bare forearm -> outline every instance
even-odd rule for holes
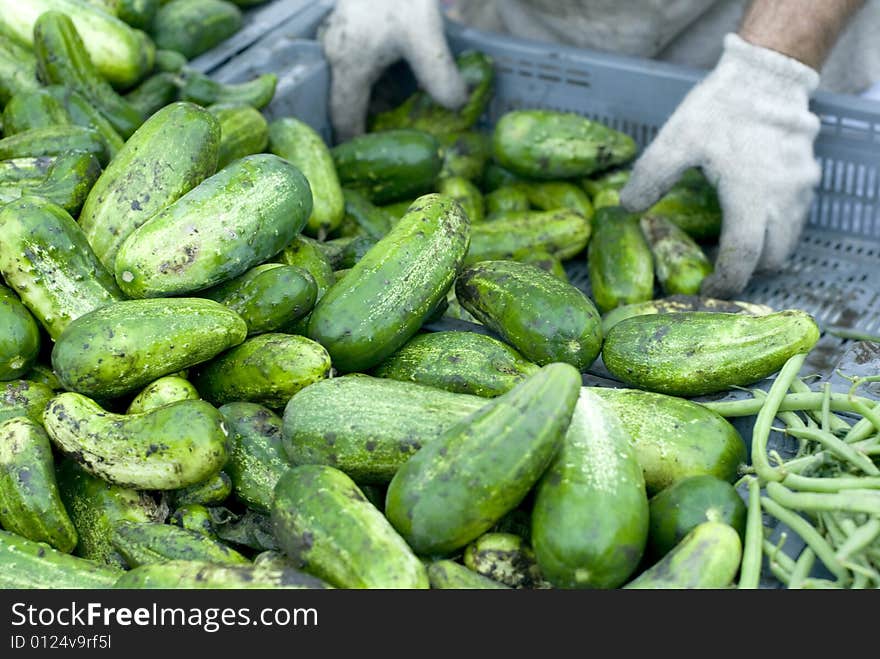
[[[851,17],[865,4],[865,0],[753,0],[746,11],[739,33],[745,41],[780,52],[815,69],[819,70]]]

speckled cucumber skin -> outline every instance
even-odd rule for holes
[[[723,214],[716,190],[699,169],[689,169],[683,173],[678,182],[653,206],[646,213],[664,217],[675,224],[698,242],[710,241],[718,238],[721,232]]]
[[[35,319],[13,291],[0,284],[0,381],[17,379],[28,371],[38,356],[41,343],[40,329]]]
[[[521,588],[534,589],[551,587],[542,574],[533,549],[524,538],[514,533],[489,531],[477,538],[464,549],[463,558],[464,565],[475,573],[511,588]]]
[[[500,187],[485,195],[484,200],[488,219],[492,220],[504,213],[511,212],[529,211],[531,205],[527,194],[524,188],[521,184],[514,184]]]
[[[10,39],[4,39],[0,47],[0,106],[6,103],[18,93],[38,90],[41,86],[36,77],[35,57],[29,48],[24,47]]]
[[[57,157],[56,161],[50,169],[45,180],[39,184],[22,190],[23,194],[43,197],[61,207],[73,217],[78,215],[93,185],[101,174],[101,166],[94,154],[71,152]]]
[[[239,314],[247,325],[249,335],[275,331],[306,316],[314,306],[317,295],[317,285],[313,277],[304,268],[276,263],[269,263],[256,266],[234,279],[199,294],[219,302]]]
[[[499,164],[522,176],[547,180],[586,176],[610,167],[628,162],[636,155],[637,148],[634,140],[625,134],[576,114],[549,110],[518,110],[505,113],[496,124],[493,135],[493,154]]]
[[[117,251],[128,236],[148,220],[215,172],[220,141],[220,125],[209,112],[191,103],[173,103],[156,112],[132,135],[101,175],[88,195],[78,221],[94,250],[105,266],[112,272]]]
[[[748,460],[746,445],[739,433],[726,419],[696,403],[682,398],[635,389],[617,388],[589,388],[591,392],[605,401],[617,416],[629,435],[642,469],[648,494],[652,495],[689,476],[708,474],[732,483],[739,475],[739,470]]]
[[[251,563],[246,557],[220,542],[204,534],[167,524],[148,522],[135,523],[123,520],[114,524],[111,534],[111,543],[131,568],[146,564],[159,563],[171,560],[205,561],[215,564],[243,565]]]
[[[651,300],[654,296],[654,263],[650,248],[641,230],[638,215],[629,213],[619,205],[599,208],[593,218],[594,231],[588,247],[588,267],[593,297],[600,312],[606,313],[618,306]]]
[[[294,394],[306,386],[329,376],[331,365],[330,355],[321,345],[303,336],[279,333],[267,333],[252,337],[198,368],[193,377],[193,383],[202,396],[216,405],[237,401],[255,402],[274,409],[283,408]]]
[[[428,589],[429,582],[425,566],[385,517],[379,509],[369,502],[353,480],[337,469],[322,465],[306,465],[292,468],[282,476],[276,485],[271,515],[274,532],[285,554],[296,561],[302,569],[340,588]]]
[[[269,126],[269,151],[287,160],[302,171],[309,183],[314,201],[312,211],[303,230],[310,236],[323,236],[332,232],[340,225],[345,214],[345,204],[338,174],[329,148],[320,135],[306,123],[292,117],[286,117],[273,121]]]
[[[218,471],[200,482],[172,491],[169,497],[175,507],[192,504],[198,504],[208,506],[223,504],[230,495],[232,490],[232,483],[230,477],[223,471]]]
[[[467,216],[472,224],[482,223],[485,219],[485,209],[482,194],[478,187],[468,179],[461,177],[448,177],[439,180],[437,187],[438,192],[451,197],[460,203]]]
[[[278,75],[273,73],[260,74],[244,82],[238,83],[225,83],[215,80],[207,75],[193,69],[187,68],[180,73],[183,80],[183,85],[179,93],[180,100],[193,102],[205,107],[220,103],[245,103],[259,110],[269,104],[274,97],[278,81]]]
[[[95,255],[78,225],[64,209],[41,197],[25,196],[0,208],[0,234],[3,238],[0,248],[0,270],[10,287],[16,291],[24,304],[47,331],[52,339],[57,340],[70,321],[122,298],[112,278]]]
[[[378,241],[389,232],[393,223],[390,215],[382,209],[374,205],[361,193],[355,190],[343,189],[344,207],[345,216],[343,224],[351,223],[354,234],[361,234]]]
[[[64,392],[50,401],[44,413],[44,425],[55,446],[76,461],[88,472],[111,483],[141,490],[173,490],[200,482],[222,468],[227,458],[225,429],[219,412],[209,403],[202,401],[182,401],[139,414],[125,415],[108,412],[88,397],[72,392]]]
[[[317,241],[302,235],[297,237],[278,255],[278,260],[285,264],[299,267],[308,272],[312,277],[317,285],[316,302],[320,300],[324,294],[335,282],[332,265]]]
[[[231,2],[215,0],[191,0],[187,2],[167,3],[160,7],[152,21],[151,32],[158,48],[176,51],[191,59],[209,50],[240,30],[243,24],[243,18],[241,10]]]
[[[301,589],[322,589],[331,588],[328,584],[315,577],[292,568],[282,569],[249,565],[221,565],[204,561],[169,561],[162,563],[148,564],[128,571],[118,578],[113,587],[119,589]]]
[[[35,90],[28,90],[17,94],[8,101],[2,111],[2,119],[3,135],[8,136],[31,129],[70,124],[70,118],[62,104],[43,88]]]
[[[78,543],[74,553],[79,556],[106,565],[122,568],[126,567],[126,563],[109,541],[113,524],[122,519],[135,522],[164,521],[164,512],[149,493],[115,485],[86,472],[73,460],[63,459],[57,469],[57,481],[62,500],[73,522],[78,534]]]
[[[580,290],[537,267],[526,263],[499,260],[480,262],[464,270],[457,279],[455,287],[456,297],[464,308],[484,325],[497,333],[527,358],[540,365],[556,362],[567,362],[583,372],[595,361],[602,347],[601,317],[592,301]]]
[[[813,318],[806,312],[799,310],[787,310],[763,316],[706,312],[688,312],[630,317],[615,325],[606,338],[602,353],[604,364],[612,375],[631,386],[650,391],[688,397],[708,394],[754,383],[777,372],[791,356],[809,351],[819,339],[819,330]]]
[[[106,146],[108,157],[112,159],[124,145],[124,140],[113,126],[95,106],[91,104],[87,98],[75,90],[63,85],[49,85],[44,89],[63,105],[69,117],[69,123],[88,128],[94,129],[102,138]]]
[[[77,543],[76,531],[60,497],[57,486],[54,462],[50,440],[42,426],[26,417],[11,418],[0,425],[0,524],[5,530],[16,533],[36,542],[44,542],[65,553],[72,552]]]
[[[143,117],[148,118],[164,107],[178,100],[178,91],[179,77],[176,73],[164,72],[159,72],[149,76],[136,87],[124,95],[125,100],[139,111]]]
[[[439,143],[435,137],[424,131],[406,128],[390,130],[361,135],[332,148],[331,152],[340,183],[343,187],[359,190],[373,203],[381,205],[422,195],[431,190],[442,167]]]
[[[508,589],[509,587],[475,572],[457,562],[447,559],[442,559],[428,563],[427,570],[431,588],[436,589]]]
[[[284,451],[292,464],[324,464],[337,467],[361,484],[388,483],[399,467],[423,446],[439,437],[448,428],[485,405],[487,401],[481,397],[449,392],[423,385],[356,374],[319,381],[303,389],[291,398],[284,410],[282,435]]]
[[[526,359],[513,348],[492,337],[472,332],[441,331],[418,334],[375,368],[371,373],[377,377],[388,378],[405,382],[414,382],[456,393],[471,394],[486,397],[494,397],[507,392],[528,376],[538,370],[538,365]]]
[[[465,266],[487,260],[515,258],[522,253],[538,250],[545,251],[561,259],[568,259],[580,253],[588,245],[592,232],[591,222],[581,214],[568,209],[552,211],[524,211],[501,214],[489,221],[472,226],[470,245],[465,261]]]
[[[619,306],[603,315],[603,332],[607,335],[611,328],[619,322],[631,316],[692,311],[706,311],[730,313],[738,313],[758,316],[773,313],[773,309],[766,305],[734,300],[724,300],[701,296],[676,294],[648,301]]]
[[[720,522],[707,521],[694,528],[685,538],[660,560],[623,586],[624,589],[722,589],[730,587],[739,569],[742,555],[742,544],[738,533],[730,525]]]
[[[519,187],[525,191],[531,206],[545,210],[553,210],[565,208],[578,212],[588,219],[594,214],[592,202],[583,189],[568,181],[537,181],[520,183]]]
[[[14,533],[0,530],[0,589],[108,589],[123,572],[119,569],[113,569],[93,561],[77,557],[54,549],[47,544],[32,541]]]
[[[388,487],[385,509],[386,516],[417,553],[425,555],[445,555],[463,547],[488,530],[505,514],[517,506],[538,480],[559,448],[572,414],[581,384],[581,375],[569,364],[556,363],[545,366],[509,392],[490,401],[479,410],[447,430],[415,454],[397,471]]]
[[[491,138],[483,132],[473,131],[450,132],[439,137],[443,159],[443,164],[438,178],[457,176],[465,178],[479,184],[491,155]]]
[[[666,295],[682,294],[687,295],[698,295],[703,279],[713,272],[713,266],[698,244],[685,232],[664,217],[647,214],[640,219],[640,226],[653,255],[656,277]]]
[[[174,298],[172,299],[126,300],[98,309],[75,322],[57,339],[52,351],[52,366],[67,389],[98,398],[111,398],[135,391],[155,380],[207,360],[245,340],[247,329],[246,324],[235,312],[216,302],[201,298]]]
[[[149,384],[136,395],[127,408],[126,413],[130,414],[141,413],[175,402],[183,400],[196,400],[200,398],[198,391],[187,379],[176,375],[162,376]]]
[[[645,550],[649,525],[649,507],[643,474],[629,435],[612,408],[586,388],[582,388],[562,447],[538,484],[532,516],[532,543],[543,574],[554,586],[562,588],[616,588],[623,584],[637,568]]]
[[[48,127],[31,129],[0,139],[0,160],[28,157],[55,156],[71,151],[89,152],[96,157],[102,165],[107,165],[109,154],[105,141],[96,130],[76,125],[55,125]]]
[[[20,182],[33,183],[45,179],[51,167],[57,160],[59,156],[41,156],[39,157],[23,157],[0,160],[0,185],[10,185]]]
[[[0,383],[0,423],[12,418],[22,416],[26,417],[37,423],[42,424],[42,414],[48,401],[56,394],[52,388],[42,383],[26,380],[14,380]]]
[[[327,349],[337,370],[343,372],[362,371],[373,367],[411,338],[449,290],[468,250],[470,225],[460,205],[449,197],[433,193],[418,198],[403,218],[353,266],[348,276],[330,288],[310,315],[308,335]]]
[[[312,200],[308,182],[296,167],[273,154],[256,154],[239,159],[205,180],[164,209],[128,236],[117,253],[115,271],[117,281],[127,296],[137,298],[179,295],[211,287],[241,274],[283,250],[301,230],[311,212]]]
[[[269,137],[269,128],[267,120],[259,110],[247,104],[226,103],[213,105],[207,108],[219,121],[221,128],[221,137],[217,169],[221,169],[233,161],[246,156],[262,152],[267,148]]]

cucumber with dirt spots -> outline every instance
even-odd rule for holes
[[[3,135],[8,136],[28,130],[58,125],[66,125],[72,123],[64,106],[52,95],[43,88],[31,90],[18,93],[10,99],[3,109],[2,116]]]
[[[582,252],[591,240],[592,229],[591,222],[580,213],[567,209],[552,211],[522,211],[499,214],[489,221],[474,225],[471,229],[471,239],[464,265],[470,265],[481,261],[516,258],[522,254],[538,250],[547,252],[563,260],[571,258]]]
[[[174,490],[200,482],[221,469],[227,458],[225,429],[219,412],[207,402],[190,400],[174,403],[142,413],[127,415],[109,412],[88,397],[72,392],[64,392],[51,399],[44,412],[44,425],[55,446],[78,463],[89,473],[116,485],[143,490]]]
[[[269,104],[274,97],[279,77],[273,73],[261,74],[247,81],[238,83],[225,83],[215,80],[207,75],[192,69],[186,68],[181,72],[182,84],[179,95],[180,100],[192,102],[207,107],[214,104],[225,103],[242,103],[247,104],[259,110]]]
[[[561,449],[537,485],[532,518],[532,541],[539,565],[545,577],[555,586],[561,588],[618,588],[635,572],[645,551],[649,526],[649,506],[643,473],[629,435],[613,408],[587,388],[582,388]]]
[[[762,316],[709,312],[685,312],[631,317],[615,325],[606,337],[602,352],[603,362],[610,373],[626,384],[645,390],[681,396],[697,396],[724,391],[733,387],[750,385],[777,372],[790,357],[810,351],[819,339],[819,329],[813,317],[805,311],[793,309]]]
[[[594,231],[588,247],[588,267],[593,297],[599,310],[605,314],[618,306],[651,300],[654,296],[654,265],[652,253],[640,227],[640,216],[628,212],[620,206],[610,206],[598,209],[593,218]]]
[[[438,180],[437,191],[458,201],[472,224],[482,223],[485,218],[485,209],[482,194],[477,186],[469,180],[462,177],[449,177]]]
[[[99,398],[114,398],[138,390],[162,376],[169,375],[207,360],[244,341],[247,330],[246,324],[235,312],[216,302],[201,298],[172,298],[148,300],[125,300],[104,307],[75,321],[62,336],[58,337],[52,350],[52,366],[67,389]]]
[[[487,164],[491,156],[491,138],[484,133],[476,131],[462,131],[449,133],[439,136],[443,162],[439,178],[456,176],[465,178],[479,184],[483,176]]]
[[[0,285],[0,381],[13,380],[19,378],[29,370],[36,360],[41,346],[40,326],[15,293],[7,287]]]
[[[427,568],[428,578],[433,589],[506,589],[510,587],[486,577],[450,559],[441,559],[428,564]]]
[[[44,543],[34,542],[14,533],[0,529],[0,589],[105,589],[111,587],[122,573],[122,569],[117,569],[59,551]]]
[[[225,502],[231,494],[232,490],[231,478],[223,471],[219,471],[204,480],[171,492],[169,497],[174,507],[192,504],[211,505],[219,505]]]
[[[652,253],[657,281],[666,295],[698,295],[703,280],[713,272],[713,266],[699,245],[685,232],[663,216],[648,213],[641,217],[640,226]]]
[[[110,538],[110,542],[123,558],[131,569],[143,565],[178,560],[203,561],[214,564],[242,565],[251,563],[248,559],[240,553],[207,535],[168,524],[149,522],[136,523],[123,520],[113,525]]]
[[[545,251],[538,250],[516,256],[516,260],[520,262],[529,264],[539,268],[551,274],[562,282],[569,283],[568,274],[561,260],[557,257]]]
[[[529,198],[523,186],[519,185],[507,185],[496,189],[484,196],[487,218],[492,219],[498,217],[507,212],[527,211],[531,208]]]
[[[0,248],[0,271],[8,284],[19,296],[22,302],[46,330],[51,338],[57,341],[65,328],[74,320],[92,311],[117,301],[122,297],[114,281],[93,252],[86,237],[74,219],[61,207],[41,197],[25,196],[0,207],[0,235],[4,236]]]
[[[452,392],[492,397],[506,393],[524,379],[539,369],[538,365],[527,360],[513,348],[490,336],[471,332],[451,331],[438,331],[417,335],[371,371],[374,376],[408,382],[415,382]]]
[[[62,104],[69,118],[69,123],[97,131],[105,143],[109,158],[114,158],[124,144],[124,140],[113,126],[87,98],[75,90],[65,85],[48,85],[44,90]]]
[[[4,39],[0,45],[0,106],[8,103],[11,98],[20,93],[39,90],[40,84],[36,77],[36,60],[31,50],[9,39]]]
[[[225,468],[232,482],[234,497],[249,507],[263,513],[270,513],[274,487],[278,480],[291,466],[282,444],[282,419],[270,409],[255,403],[243,402],[232,402],[218,408],[225,421],[229,435],[229,458]]]
[[[153,18],[149,31],[159,49],[177,51],[189,59],[192,59],[216,46],[240,30],[243,25],[243,16],[241,10],[234,4],[221,0],[175,0],[160,7]]]
[[[25,374],[24,379],[40,385],[44,386],[53,391],[63,391],[64,387],[50,366],[46,363],[38,362]]]
[[[503,114],[496,123],[493,134],[493,156],[499,164],[519,175],[535,179],[549,180],[588,176],[596,172],[628,162],[636,155],[637,147],[635,141],[628,135],[603,124],[574,113],[549,110],[528,109],[510,111]]]
[[[578,212],[589,220],[594,214],[593,206],[589,197],[581,188],[572,183],[565,181],[537,181],[522,183],[517,186],[524,191],[532,207],[544,210],[554,210],[565,208]]]
[[[76,125],[55,125],[25,131],[0,139],[0,160],[28,157],[57,156],[70,151],[80,151],[93,154],[103,166],[109,161],[109,152],[106,142],[96,130]]]
[[[146,119],[167,105],[177,101],[179,89],[179,79],[176,74],[168,72],[159,72],[148,77],[136,87],[125,94],[124,99]]]
[[[339,588],[428,589],[429,582],[425,566],[385,517],[364,495],[352,479],[337,469],[322,465],[305,465],[290,468],[275,485],[271,516],[274,532],[284,553],[302,569]]]
[[[52,165],[58,160],[59,156],[44,156],[40,157],[25,157],[0,160],[0,185],[10,185],[18,183],[27,184],[33,184],[45,179]]]
[[[543,367],[508,392],[487,402],[482,408],[447,430],[438,438],[424,446],[399,468],[388,487],[385,509],[386,516],[418,554],[445,555],[462,548],[488,530],[503,516],[518,505],[539,479],[559,449],[570,420],[581,384],[581,376],[574,367],[563,363],[554,363]]]
[[[197,185],[132,232],[119,247],[114,265],[117,282],[128,296],[137,298],[172,296],[205,289],[233,278],[279,253],[299,234],[311,212],[312,200],[308,182],[300,171],[290,163],[273,154],[255,154],[237,160]]]
[[[648,494],[653,495],[688,477],[699,475],[710,475],[728,482],[736,480],[748,459],[746,444],[734,426],[721,416],[697,403],[678,397],[635,389],[590,387],[590,391],[605,401],[613,410],[630,436],[645,479]]]
[[[470,225],[460,205],[448,197],[433,193],[418,198],[400,222],[353,266],[348,276],[330,288],[310,315],[308,336],[326,348],[336,369],[342,372],[361,371],[373,367],[396,350],[415,334],[448,292],[468,250]]]
[[[467,546],[463,554],[464,565],[474,573],[510,588],[525,589],[541,589],[550,588],[551,584],[544,578],[532,547],[521,537],[513,533],[491,531],[482,535]]]
[[[217,405],[238,401],[254,402],[275,409],[283,408],[294,394],[306,386],[329,376],[331,365],[330,355],[322,345],[306,337],[275,332],[257,335],[198,367],[192,381],[203,398]]]
[[[619,306],[603,315],[603,331],[606,335],[614,325],[629,317],[640,315],[658,314],[689,311],[706,311],[732,313],[738,313],[750,315],[765,315],[773,313],[773,309],[766,305],[736,300],[724,300],[702,296],[678,295],[669,296],[648,301]]]
[[[165,405],[183,400],[196,400],[200,398],[198,391],[187,379],[176,375],[170,375],[161,377],[147,385],[134,397],[126,410],[127,414],[141,413]]]
[[[251,106],[243,103],[227,103],[212,105],[207,108],[219,121],[221,128],[221,137],[217,169],[221,169],[233,161],[242,157],[262,152],[267,148],[269,137],[269,125],[262,113]]]
[[[44,179],[37,181],[30,181],[4,185],[0,182],[0,203],[13,200],[25,196],[33,196],[42,197],[61,207],[73,217],[78,216],[90,190],[99,177],[102,171],[99,161],[91,153],[70,152],[56,156]]]
[[[12,380],[0,383],[0,423],[15,417],[26,417],[37,423],[42,424],[42,415],[46,405],[55,395],[55,391],[49,386],[42,383],[28,380]]]
[[[484,325],[495,332],[527,358],[540,365],[556,362],[567,362],[583,372],[590,367],[599,355],[602,345],[601,317],[592,301],[580,290],[537,267],[526,263],[499,260],[480,262],[464,270],[456,280],[455,291],[456,297],[463,307]]]
[[[274,589],[325,589],[331,587],[318,578],[292,568],[282,569],[249,565],[225,565],[201,561],[178,560],[144,565],[125,572],[112,586],[119,589]],[[317,624],[316,617],[313,624]]]
[[[209,508],[200,504],[186,504],[176,508],[174,512],[169,518],[169,523],[179,527],[214,537],[213,520]]]
[[[50,439],[41,425],[26,417],[16,417],[0,423],[0,525],[6,530],[17,534],[36,542],[44,542],[65,553],[72,552],[77,543],[77,533],[60,497],[56,481],[54,461]]]
[[[282,432],[283,448],[292,464],[325,464],[339,468],[360,484],[387,483],[401,465],[423,446],[437,438],[451,426],[486,404],[486,399],[477,396],[453,393],[424,385],[355,374],[320,381],[303,389],[292,397],[284,409]]]
[[[730,525],[720,522],[707,521],[698,525],[659,561],[642,572],[636,578],[624,585],[623,589],[722,589],[730,587],[739,569],[742,555],[742,543],[739,535]]]
[[[721,232],[723,214],[716,189],[699,169],[693,168],[684,172],[678,181],[655,205],[648,209],[647,214],[661,216],[675,224],[698,242],[705,242],[717,239]]]
[[[317,286],[312,276],[303,268],[277,263],[266,263],[254,267],[238,277],[211,289],[201,292],[200,296],[215,300],[239,314],[247,325],[249,335],[275,331],[304,317],[313,309],[317,295]]]
[[[89,194],[80,214],[79,223],[98,257],[107,268],[112,271],[117,253],[124,241],[138,228],[215,172],[220,142],[220,125],[210,112],[190,103],[174,103],[163,108],[148,119],[127,142],[101,175]]]
[[[340,183],[343,187],[359,190],[373,203],[381,205],[426,194],[432,190],[442,166],[439,143],[435,137],[426,132],[413,129],[396,129],[357,136],[332,148],[331,153]]]
[[[309,235],[316,236],[320,239],[338,228],[344,218],[346,204],[332,155],[329,148],[323,139],[311,126],[293,117],[287,117],[273,121],[269,126],[268,141],[270,151],[275,154],[284,158],[302,171],[309,183],[314,201],[312,211],[303,230]]]

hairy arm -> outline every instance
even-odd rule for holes
[[[753,44],[776,51],[800,61],[818,71],[821,67],[850,18],[864,5],[866,0],[753,0],[746,11],[739,33],[740,38]]]

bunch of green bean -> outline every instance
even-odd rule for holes
[[[826,381],[817,392],[798,376],[807,355],[793,356],[778,373],[769,391],[753,390],[751,398],[739,401],[703,403],[725,417],[755,416],[751,450],[751,464],[744,478],[748,485],[748,517],[738,587],[759,588],[764,567],[787,588],[880,588],[880,469],[877,464],[880,453],[880,407],[875,401],[856,395],[859,386],[880,380],[880,376],[848,379],[853,383],[848,393],[833,393]],[[787,530],[775,544],[768,539],[770,530],[763,525],[764,513],[781,523],[806,543],[796,560],[783,551]],[[787,460],[767,445],[774,429],[798,441],[797,453]],[[811,577],[817,559],[822,563],[834,579]]]

